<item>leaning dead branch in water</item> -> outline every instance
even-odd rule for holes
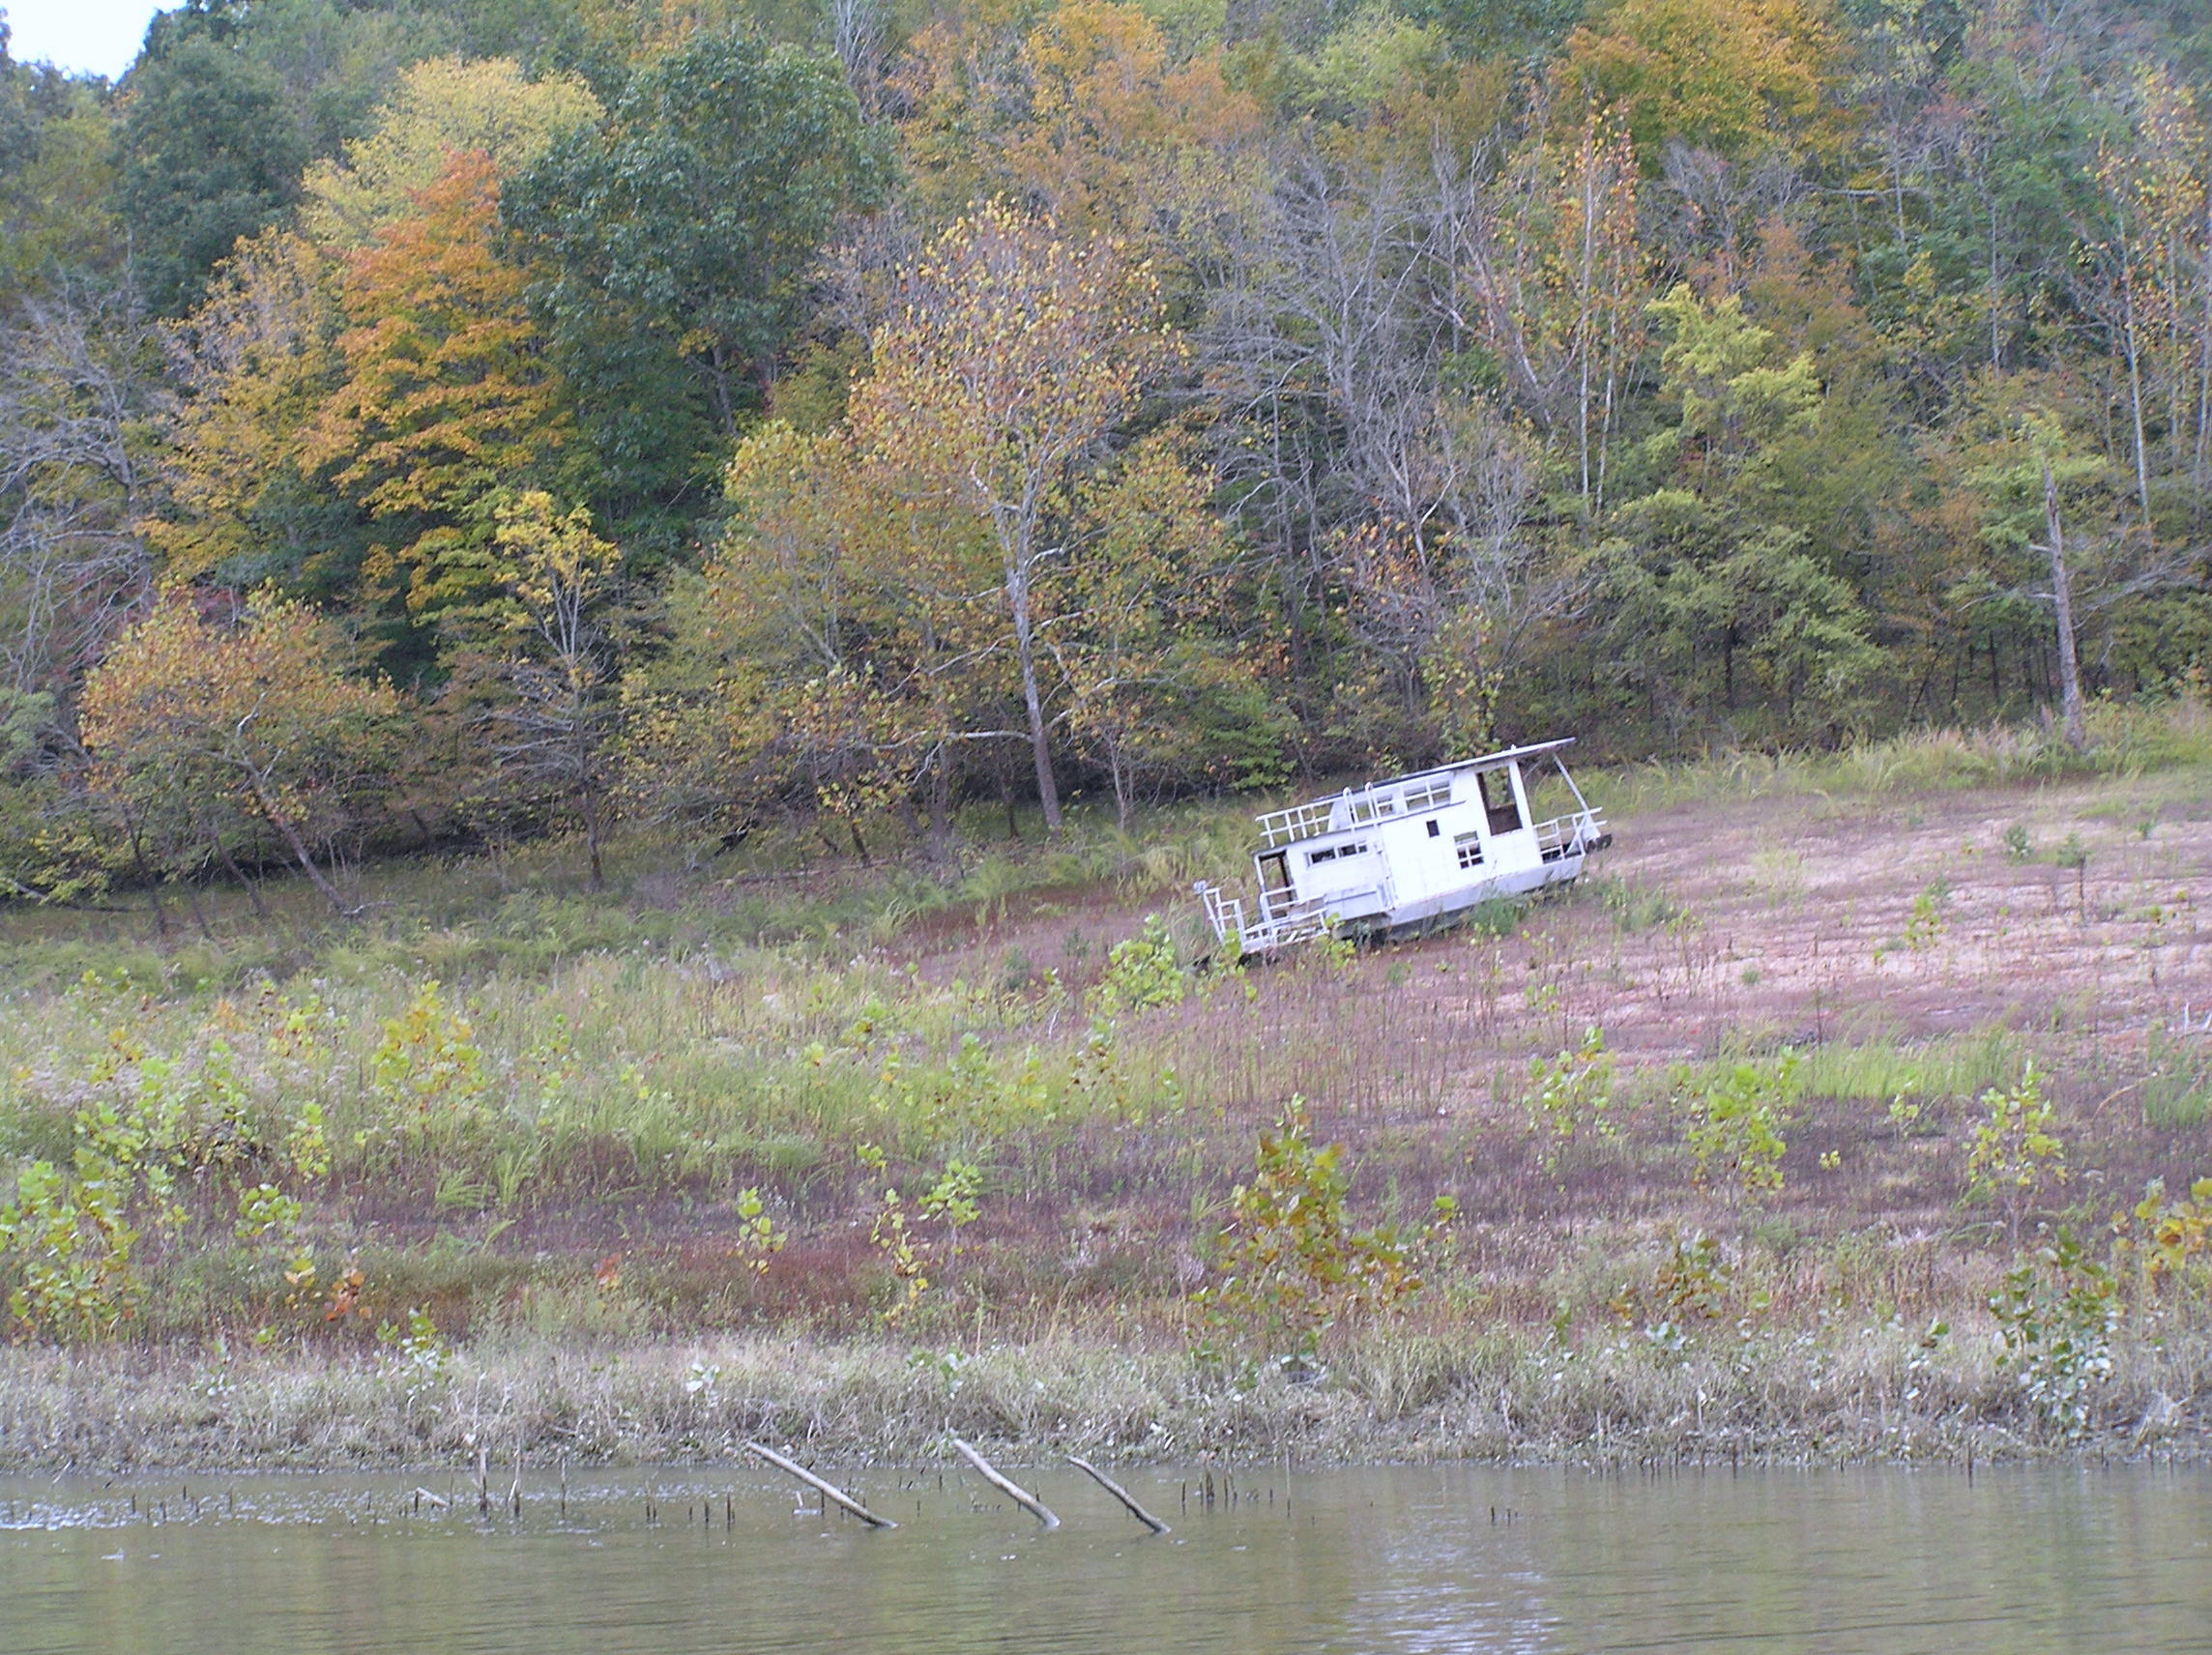
[[[898,1526],[895,1522],[876,1515],[841,1490],[785,1457],[756,1442],[748,1440],[743,1445],[744,1449],[802,1482],[873,1527],[891,1529]]]
[[[1061,1525],[1061,1520],[1039,1500],[1003,1475],[970,1444],[961,1438],[953,1437],[952,1444],[969,1463],[990,1483],[1038,1519],[1045,1529],[1049,1531]]]
[[[1147,1510],[1121,1485],[1086,1459],[1068,1455],[1067,1462],[1090,1476],[1119,1500],[1131,1515],[1156,1534],[1170,1533],[1170,1525]]]

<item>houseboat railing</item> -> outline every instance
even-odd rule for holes
[[[1256,818],[1265,849],[1272,849],[1333,831],[1348,830],[1402,816],[1441,808],[1453,800],[1450,773],[1441,772],[1410,783],[1400,782],[1351,789],[1334,796],[1261,815]]]
[[[1241,949],[1250,954],[1270,951],[1324,934],[1348,909],[1360,915],[1386,907],[1386,897],[1379,886],[1272,906],[1263,897],[1259,914],[1248,918],[1242,899],[1227,895],[1219,887],[1201,881],[1196,887],[1211,928],[1223,942],[1235,935]]]
[[[1338,804],[1350,798],[1349,790],[1345,795],[1263,814],[1256,819],[1265,848],[1271,849],[1328,832]]]
[[[1592,846],[1607,832],[1602,818],[1594,808],[1551,819],[1536,826],[1535,836],[1542,859],[1548,861],[1560,859]]]

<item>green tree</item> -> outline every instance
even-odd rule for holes
[[[1641,687],[1677,731],[1694,721],[1732,719],[1741,707],[1778,704],[1785,727],[1801,715],[1832,729],[1853,719],[1855,699],[1880,661],[1861,596],[1827,556],[1838,525],[1810,518],[1805,491],[1822,467],[1835,468],[1833,408],[1809,351],[1788,353],[1772,331],[1750,319],[1739,296],[1708,304],[1684,284],[1651,306],[1668,337],[1661,358],[1661,397],[1675,418],[1646,438],[1641,458],[1659,484],[1616,512],[1611,582],[1618,601],[1611,636],[1620,676]]]
[[[190,0],[187,6],[157,16],[140,58],[124,82],[122,208],[131,235],[134,270],[142,291],[157,314],[179,315],[195,302],[208,276],[240,240],[258,233],[297,199],[306,149],[277,76],[237,50],[235,10],[228,0]]]
[[[551,273],[537,290],[607,475],[601,491],[623,510],[697,486],[708,456],[772,379],[776,355],[805,314],[805,276],[837,214],[880,195],[886,164],[835,61],[819,53],[730,34],[702,37],[636,74],[602,125],[570,131],[527,169],[505,198],[509,220],[547,256]]]
[[[0,15],[0,307],[19,295],[43,291],[74,273],[111,274],[122,262],[124,243],[114,210],[116,168],[113,113],[97,83],[66,76],[48,66],[24,66],[10,61],[5,15]]]

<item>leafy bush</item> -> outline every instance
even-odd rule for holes
[[[2044,1096],[2032,1060],[2023,1065],[2020,1080],[2012,1089],[1991,1089],[1983,1097],[1987,1117],[1973,1130],[1967,1164],[1967,1200],[1994,1199],[2004,1206],[2011,1244],[2017,1247],[2023,1216],[2029,1204],[2046,1189],[2067,1182],[2064,1147],[2053,1131],[2056,1111]]]
[[[1115,944],[1110,951],[1107,972],[1092,992],[1091,1002],[1094,1011],[1107,1016],[1179,1004],[1189,992],[1189,978],[1178,959],[1174,942],[1165,922],[1155,914],[1147,915],[1141,934]]]
[[[1552,1059],[1532,1058],[1529,1068],[1530,1091],[1527,1101],[1528,1133],[1544,1141],[1542,1158],[1547,1171],[1556,1176],[1566,1151],[1577,1142],[1590,1137],[1611,1138],[1615,1135],[1609,1117],[1613,1101],[1614,1063],[1601,1028],[1589,1027],[1579,1050],[1559,1052]]]
[[[1719,1170],[1752,1202],[1780,1191],[1785,1183],[1780,1165],[1788,1147],[1784,1135],[1801,1091],[1798,1057],[1787,1052],[1769,1064],[1741,1060],[1726,1066],[1715,1079],[1691,1093],[1685,1142],[1694,1159],[1694,1179],[1702,1186]]]
[[[2120,1320],[2115,1283],[2110,1271],[2088,1255],[2069,1230],[2061,1229],[2055,1239],[2006,1274],[2001,1290],[1989,1301],[1998,1322],[2001,1347],[1998,1364],[2011,1373],[2045,1426],[2066,1442],[2080,1441],[2089,1428],[2094,1392],[2112,1376],[2112,1337]]]
[[[1275,1354],[1310,1355],[1324,1332],[1343,1316],[1399,1305],[1423,1285],[1414,1265],[1414,1246],[1389,1226],[1357,1231],[1351,1223],[1343,1146],[1320,1147],[1313,1143],[1302,1098],[1293,1098],[1273,1132],[1260,1135],[1251,1182],[1237,1184],[1231,1195],[1231,1220],[1215,1236],[1218,1280],[1200,1290],[1194,1299],[1218,1329],[1238,1340],[1259,1342]],[[1435,1224],[1446,1223],[1454,1210],[1447,1199],[1439,1203]]]

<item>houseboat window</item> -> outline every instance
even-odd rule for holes
[[[1501,768],[1481,772],[1480,783],[1489,829],[1493,836],[1518,830],[1524,827],[1509,769]]]
[[[1452,783],[1447,775],[1413,784],[1406,788],[1404,794],[1404,807],[1409,812],[1416,812],[1450,803]]]
[[[1455,835],[1454,844],[1458,866],[1463,869],[1471,869],[1481,865],[1485,857],[1479,833],[1471,831]]]
[[[1367,848],[1363,842],[1354,842],[1344,845],[1324,848],[1307,854],[1309,865],[1317,865],[1339,858],[1347,858],[1363,854]]]
[[[1441,824],[1432,818],[1427,824],[1428,837],[1441,837]]]

